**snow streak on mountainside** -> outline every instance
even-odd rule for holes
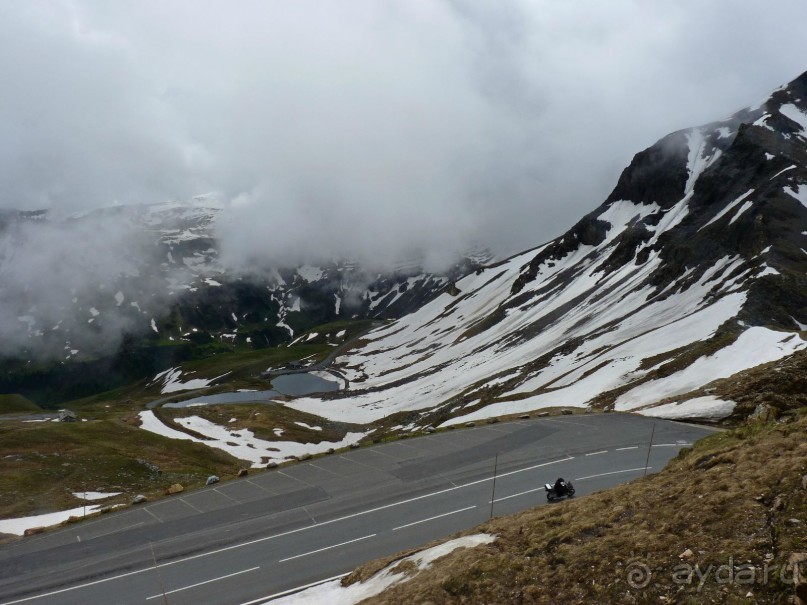
[[[323,400],[308,398],[288,403],[295,408],[348,422],[371,423],[391,416],[411,431],[429,424],[447,424],[556,406],[597,406],[652,414],[656,404],[660,415],[713,418],[730,415],[733,405],[697,391],[712,381],[807,348],[803,333],[807,317],[807,73],[755,108],[746,109],[722,121],[672,134],[636,156],[604,203],[557,240],[470,275],[414,313],[369,334],[367,344],[336,361],[339,368],[350,380],[351,391]]]

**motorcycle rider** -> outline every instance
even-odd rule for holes
[[[554,490],[556,495],[560,496],[565,495],[566,491],[566,481],[562,478],[558,478],[554,485]]]

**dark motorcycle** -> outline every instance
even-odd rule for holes
[[[575,490],[571,482],[563,481],[554,485],[549,483],[545,484],[545,488],[547,501],[553,501],[574,496]]]

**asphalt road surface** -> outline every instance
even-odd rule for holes
[[[422,544],[477,525],[491,517],[517,512],[546,502],[543,485],[561,476],[574,482],[578,497],[627,481],[648,472],[660,470],[680,449],[712,431],[706,428],[624,414],[562,416],[483,425],[354,450],[266,472],[255,472],[247,478],[187,492],[0,547],[0,603],[58,604],[251,605],[267,602],[272,596],[348,572],[363,562]]]

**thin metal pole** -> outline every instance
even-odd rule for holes
[[[491,500],[490,517],[492,520],[495,498],[495,492],[497,472],[498,460],[498,453],[497,451],[495,458],[494,471],[492,493]]]
[[[648,448],[646,462],[644,470],[644,476],[646,476],[647,470],[648,468],[650,455],[654,436],[654,434],[656,423],[654,423],[652,428],[650,442],[648,446]]]
[[[164,585],[156,558],[152,542],[149,542],[150,547],[155,570],[157,574],[161,592],[162,593],[164,605],[168,605],[167,595],[166,594]]]

